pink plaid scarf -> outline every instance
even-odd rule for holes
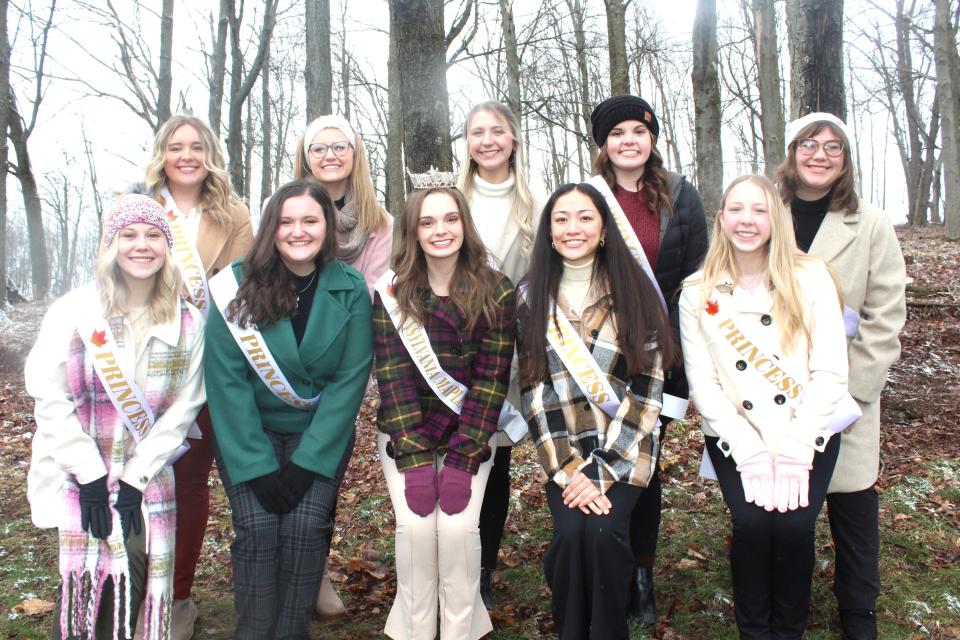
[[[59,528],[60,569],[62,581],[61,631],[64,638],[74,634],[92,638],[106,578],[112,578],[114,587],[114,639],[133,636],[125,611],[121,621],[120,601],[129,602],[130,590],[128,561],[118,514],[112,510],[113,528],[108,540],[100,540],[88,535],[81,527],[78,486],[72,476],[66,481],[64,491],[65,507],[63,521]],[[170,615],[174,559],[175,503],[173,470],[166,466],[150,482],[143,493],[147,512],[147,574],[143,604],[145,640],[167,640],[170,636]],[[108,469],[108,485],[113,503],[132,438],[119,418],[88,358],[82,340],[76,334],[71,343],[67,366],[68,383],[76,403],[76,413],[83,428],[96,442]],[[175,348],[155,339],[150,346],[147,380],[142,389],[156,416],[160,416],[173,400],[189,365],[190,353],[186,347],[196,330],[191,314],[181,304],[181,339]],[[113,318],[109,324],[121,347],[124,334],[121,318]]]

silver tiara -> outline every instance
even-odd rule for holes
[[[454,187],[456,183],[456,174],[452,172],[446,172],[438,171],[435,167],[431,166],[427,172],[418,174],[407,172],[412,184],[413,190],[420,190],[433,188]]]

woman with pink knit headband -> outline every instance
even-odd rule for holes
[[[361,272],[372,296],[374,285],[389,266],[393,232],[393,217],[378,203],[362,137],[345,118],[337,115],[323,115],[311,121],[296,147],[294,171],[294,179],[313,178],[322,184],[334,202],[336,213],[337,258]],[[344,615],[345,608],[325,572],[317,600],[317,612],[324,618],[335,618]],[[354,441],[352,437],[337,473],[336,481],[341,482],[352,454]]]
[[[130,638],[142,603],[145,640],[169,640],[173,588],[173,550],[175,519],[174,480],[171,464],[205,399],[202,379],[203,319],[197,308],[179,299],[180,278],[170,257],[174,237],[160,204],[143,195],[124,195],[105,223],[103,249],[96,263],[95,281],[69,293],[50,306],[25,367],[26,389],[36,402],[34,414],[37,425],[28,480],[28,496],[35,525],[58,529],[61,579],[59,614],[55,616],[52,638]]]

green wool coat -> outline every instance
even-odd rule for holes
[[[263,338],[290,384],[301,397],[308,398],[323,394],[314,411],[293,408],[275,396],[253,370],[229,330],[217,306],[213,305],[207,321],[204,368],[207,397],[217,444],[232,482],[244,482],[279,469],[279,465],[265,430],[287,433],[302,433],[303,437],[292,457],[293,462],[304,468],[332,478],[346,448],[364,395],[372,363],[371,301],[363,275],[336,259],[321,269],[305,333],[298,347],[289,319],[284,319],[261,331]],[[238,281],[242,283],[241,261],[231,264]]]

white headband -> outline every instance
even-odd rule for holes
[[[347,139],[350,144],[356,146],[357,136],[349,122],[341,116],[333,115],[325,115],[317,118],[310,123],[304,135],[304,150],[305,157],[309,162],[309,149],[313,140],[320,131],[331,128],[339,130]]]
[[[839,131],[845,136],[847,145],[850,147],[852,155],[855,141],[846,123],[833,114],[825,112],[812,112],[787,124],[786,131],[785,151],[788,151],[791,143],[795,141],[801,130],[814,123],[821,122],[827,123]]]

